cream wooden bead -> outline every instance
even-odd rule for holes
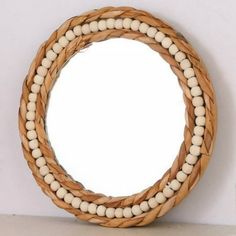
[[[173,179],[170,184],[169,186],[172,190],[177,191],[180,189],[181,185],[181,184],[178,180],[174,179]]]
[[[196,135],[192,137],[192,144],[193,144],[197,146],[201,146],[203,142],[203,138],[200,136],[196,136]]]
[[[31,85],[31,92],[35,94],[37,94],[40,90],[40,85],[34,83],[34,84]]]
[[[91,214],[96,214],[97,205],[93,203],[90,203],[88,207],[88,212]]]
[[[192,100],[192,102],[193,106],[198,107],[203,105],[204,103],[204,101],[202,97],[200,96],[196,97],[195,96]]]
[[[195,126],[194,129],[194,134],[198,136],[203,136],[204,132],[204,128],[200,126]]]
[[[82,29],[81,25],[77,25],[79,26],[75,26],[73,29],[73,31],[76,36],[80,36],[82,33]]]
[[[45,165],[45,166],[40,167],[39,171],[40,173],[40,175],[45,176],[49,173],[49,169],[48,166]]]
[[[25,126],[27,130],[30,130],[28,131],[33,130],[35,129],[35,123],[32,121],[27,121]]]
[[[84,24],[83,26],[82,24],[81,32],[82,30],[82,34],[86,35],[92,32],[90,30],[89,24]]]
[[[133,210],[129,207],[125,207],[123,211],[123,216],[126,218],[131,218],[133,216],[132,211]]]
[[[143,212],[140,207],[139,205],[133,205],[131,211],[132,209],[132,214],[135,216],[141,215]]]
[[[181,51],[178,51],[175,55],[175,60],[178,62],[180,62],[186,58],[186,54]]]
[[[66,194],[67,194],[67,190],[65,188],[61,187],[57,190],[56,194],[59,199],[63,199]]]
[[[74,198],[74,196],[70,193],[66,193],[64,197],[64,201],[68,204],[71,204]]]
[[[36,160],[36,165],[39,167],[45,166],[46,165],[46,161],[44,157],[41,157]]]
[[[169,48],[171,46],[172,42],[172,41],[169,37],[165,37],[161,42],[161,43],[164,48]]]
[[[188,87],[192,88],[197,86],[198,85],[198,81],[197,81],[196,77],[192,77],[190,78],[189,78],[187,82],[188,86]]]
[[[200,147],[195,145],[192,145],[190,148],[190,154],[191,154],[195,156],[199,156],[201,152],[200,151]]]
[[[158,31],[155,36],[155,40],[160,43],[165,37],[165,34],[160,31]]]
[[[155,38],[156,32],[157,34],[157,29],[154,27],[149,27],[147,31],[147,36],[151,38]]]
[[[206,122],[206,120],[204,116],[200,117],[197,117],[195,121],[197,126],[205,126]]]
[[[181,61],[180,66],[183,70],[184,70],[191,67],[191,64],[189,60],[187,59],[185,59]]]
[[[35,119],[35,112],[31,111],[28,111],[26,114],[26,119],[30,121],[36,120]]]
[[[169,48],[169,53],[174,56],[179,50],[177,46],[174,44],[172,44]]]
[[[66,39],[69,41],[71,41],[75,39],[75,35],[73,31],[72,30],[68,30],[65,35]]]
[[[140,24],[139,29],[140,32],[146,34],[149,27],[149,25],[143,22],[143,23]]]
[[[191,67],[184,70],[184,76],[188,79],[194,76],[195,75],[195,71],[194,73],[193,67],[192,69]]]
[[[50,61],[54,61],[57,57],[57,55],[53,50],[49,50],[46,54],[46,58],[50,60]]]
[[[186,162],[191,165],[197,164],[196,163],[198,159],[199,158],[190,154],[188,154],[186,158]]]
[[[28,96],[29,101],[32,102],[36,102],[37,98],[37,94],[32,93],[31,92]]]
[[[107,208],[105,213],[107,218],[111,218],[110,219],[115,217],[115,208]]]
[[[166,202],[167,199],[166,198],[162,192],[158,192],[155,197],[155,198],[157,202],[157,203],[162,204],[165,202]]]
[[[205,114],[205,107],[203,106],[197,106],[199,107],[195,107],[194,112],[195,115],[198,116],[204,116]]]
[[[79,197],[74,197],[71,203],[72,207],[76,209],[78,209],[79,208],[82,201],[81,200]]]
[[[37,139],[32,139],[34,140],[29,141],[29,145],[30,149],[34,149],[38,148],[39,144]]]
[[[153,209],[154,208],[158,206],[158,203],[154,197],[153,197],[149,199],[148,202],[149,207]]]
[[[41,61],[43,62],[41,63],[43,67],[48,68],[46,69],[50,68],[50,67],[52,63],[52,61],[47,58],[45,58]]]
[[[59,182],[55,180],[56,181],[53,181],[50,185],[51,190],[53,191],[57,191],[60,187],[60,186]]]
[[[58,42],[60,46],[64,48],[69,44],[69,40],[64,36],[63,36],[59,38]]]
[[[62,51],[63,48],[62,47],[59,43],[55,43],[55,45],[54,43],[52,48],[55,53],[58,54]]]
[[[107,28],[110,29],[114,29],[115,27],[115,19],[113,18],[109,18],[108,20],[107,18],[106,25],[107,23]]]
[[[176,176],[176,179],[180,182],[182,183],[183,182],[186,180],[187,176],[183,171],[179,171]]]
[[[42,85],[44,81],[44,77],[37,75],[35,75],[34,78],[34,83],[40,85]]]
[[[98,29],[101,31],[103,31],[107,29],[107,25],[105,20],[100,20],[98,23]]]
[[[90,31],[93,32],[98,32],[99,28],[98,30],[98,22],[97,21],[93,21],[89,23]]]
[[[121,208],[117,208],[115,209],[115,213],[114,213],[116,218],[122,218],[123,216],[123,209]]]
[[[188,164],[189,163],[184,163],[182,167],[182,171],[186,174],[188,175],[189,173],[190,175],[193,169],[193,166]]]
[[[100,216],[105,216],[106,212],[106,207],[103,205],[99,205],[96,210],[97,215]]]
[[[195,97],[198,96],[202,95],[202,91],[200,87],[198,86],[194,86],[196,87],[192,87],[191,90],[191,95]]]
[[[141,24],[139,20],[133,20],[131,24],[131,29],[134,31],[138,31],[139,29],[140,24]]]
[[[38,158],[42,156],[41,150],[38,148],[36,150],[35,148],[32,152],[32,155],[34,158]]]
[[[36,106],[35,102],[29,102],[27,105],[27,110],[30,111],[35,111],[36,110]]]
[[[115,25],[115,29],[122,29],[123,25],[123,20],[121,19],[116,19],[115,22],[114,27]]]
[[[131,27],[132,19],[128,18],[125,18],[123,21],[123,28],[126,29],[130,29]]]
[[[87,212],[88,210],[89,203],[86,201],[82,201],[80,205],[80,210],[83,212]]]
[[[48,70],[46,70],[48,69],[42,66],[39,66],[37,69],[37,74],[43,77],[46,76]]]
[[[150,208],[147,201],[144,201],[140,203],[140,208],[143,212],[147,212]]]
[[[174,194],[174,192],[169,186],[165,186],[163,190],[163,193],[166,198],[169,198],[173,196]]]
[[[37,134],[35,130],[31,130],[27,132],[27,138],[30,140],[32,140],[37,138]]]
[[[52,174],[48,174],[44,177],[44,181],[48,184],[50,185],[55,179],[53,175]]]

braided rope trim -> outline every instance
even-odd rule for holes
[[[24,83],[19,114],[19,127],[24,155],[38,184],[57,206],[61,207],[83,220],[110,227],[118,227],[141,226],[152,222],[155,218],[163,215],[180,202],[196,184],[206,168],[212,151],[216,129],[216,109],[214,92],[205,68],[196,53],[184,38],[165,23],[146,12],[127,7],[107,7],[69,19],[57,30],[51,36],[40,48],[30,67],[29,72]],[[179,152],[170,169],[152,186],[144,190],[140,193],[125,197],[109,197],[101,194],[97,194],[85,189],[81,183],[74,181],[58,163],[48,139],[45,129],[45,118],[49,94],[56,80],[60,70],[73,54],[88,46],[92,43],[108,39],[113,37],[121,37],[140,41],[146,44],[159,53],[169,63],[172,70],[177,76],[183,92],[186,109],[186,123],[184,131],[184,139]]]

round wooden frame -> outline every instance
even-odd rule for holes
[[[199,180],[205,169],[212,153],[216,130],[216,108],[214,92],[204,65],[197,54],[183,36],[175,31],[170,26],[146,12],[128,7],[108,7],[92,11],[69,19],[54,32],[47,41],[43,43],[31,65],[23,86],[19,115],[19,127],[24,155],[33,174],[38,184],[42,188],[43,192],[49,196],[55,204],[73,214],[80,219],[109,227],[119,227],[142,226],[151,222],[156,218],[162,216],[181,201],[192,189]],[[49,94],[57,78],[58,73],[63,66],[73,55],[93,43],[114,37],[121,37],[136,40],[145,43],[160,54],[166,61],[177,76],[182,89],[186,108],[186,123],[184,131],[184,139],[179,152],[173,164],[155,184],[139,193],[130,196],[112,197],[86,190],[82,184],[72,179],[60,165],[57,161],[45,130],[45,118]]]

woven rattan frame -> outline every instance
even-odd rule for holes
[[[23,150],[25,158],[38,184],[46,195],[48,195],[56,205],[73,214],[80,219],[110,227],[120,227],[141,226],[152,222],[155,218],[160,217],[167,213],[171,208],[175,206],[188,194],[199,180],[205,169],[211,156],[216,130],[216,108],[214,92],[206,70],[202,62],[197,54],[183,36],[175,31],[170,26],[146,12],[127,7],[107,7],[101,9],[92,11],[69,19],[54,32],[47,41],[43,43],[39,49],[37,54],[32,63],[24,83],[20,106],[19,117],[19,126]],[[51,189],[49,184],[45,182],[30,148],[27,136],[26,121],[27,123],[27,106],[37,70],[46,54],[52,47],[68,30],[73,30],[74,26],[86,24],[90,22],[108,18],[121,19],[129,18],[138,20],[158,29],[171,39],[174,44],[183,52],[185,53],[192,66],[202,92],[202,96],[204,100],[205,114],[206,121],[201,148],[201,153],[191,172],[184,181],[179,189],[163,203],[139,215],[128,218],[124,217],[121,218],[101,216],[82,211],[73,207],[62,199]],[[77,37],[69,42],[58,55],[48,70],[43,84],[40,86],[40,90],[37,94],[35,117],[34,119],[39,147],[45,159],[50,172],[60,184],[66,190],[82,200],[99,205],[103,205],[107,208],[122,208],[131,207],[151,198],[164,189],[166,185],[173,180],[181,169],[191,146],[191,139],[194,132],[195,122],[194,107],[192,103],[192,99],[191,90],[188,85],[184,72],[180,65],[169,52],[168,49],[164,48],[154,39],[139,31],[134,31],[122,28],[123,29],[108,29],[84,35]],[[82,184],[72,179],[58,163],[49,142],[45,128],[45,118],[49,94],[56,80],[61,69],[68,60],[75,54],[92,43],[108,39],[115,37],[121,37],[129,39],[137,40],[146,44],[159,53],[170,66],[172,70],[177,76],[184,95],[184,100],[186,107],[186,124],[184,130],[184,139],[179,152],[172,166],[166,172],[161,179],[152,186],[139,193],[130,196],[122,197],[111,197],[95,193],[84,188]]]

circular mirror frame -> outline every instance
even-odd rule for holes
[[[70,19],[60,26],[40,48],[32,63],[24,83],[19,112],[19,127],[23,150],[25,158],[38,184],[46,195],[48,195],[57,206],[73,214],[80,219],[109,227],[119,227],[142,226],[150,223],[157,218],[162,216],[179,203],[192,189],[199,180],[205,169],[211,156],[216,132],[216,104],[214,91],[205,67],[197,54],[183,36],[161,20],[147,12],[128,7],[106,7],[101,9],[88,12]],[[115,37],[121,37],[139,41],[146,44],[161,55],[176,75],[183,92],[184,101],[186,108],[186,122],[184,130],[184,140],[180,148],[179,152],[172,165],[156,183],[141,192],[129,196],[113,197],[93,192],[84,188],[82,184],[74,180],[59,164],[48,139],[45,127],[45,120],[49,95],[61,69],[74,54],[94,43]]]

